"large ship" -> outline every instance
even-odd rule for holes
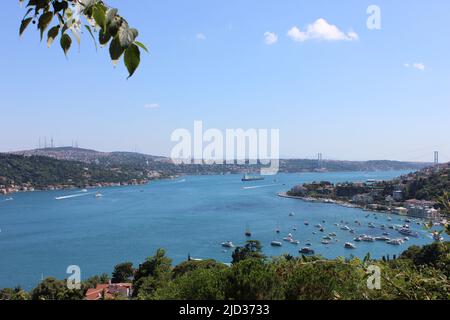
[[[260,176],[252,176],[248,174],[245,174],[243,178],[242,179],[243,182],[256,181],[260,181],[265,179],[264,177]]]

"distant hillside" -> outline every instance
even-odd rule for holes
[[[405,199],[433,200],[436,200],[443,195],[444,192],[450,192],[450,163],[449,163],[427,168],[419,171],[399,178],[394,181],[400,185],[405,194]]]
[[[169,158],[129,152],[100,152],[93,150],[68,147],[50,148],[15,152],[14,154],[18,154],[28,156],[44,156],[62,160],[76,161],[91,164],[95,164],[107,168],[113,168],[117,166],[127,167],[136,170],[153,170],[167,175],[180,174],[212,174],[253,172],[257,172],[261,167],[256,165],[175,165]],[[360,171],[419,170],[430,165],[429,163],[422,163],[391,161],[386,160],[374,161],[345,161],[323,160],[319,164],[317,160],[297,159],[288,159],[284,160],[280,160],[280,172],[292,173],[299,172],[308,172],[317,171],[321,172],[332,171]]]
[[[53,159],[49,157],[35,156],[24,156],[0,153],[0,184],[5,188],[13,186],[11,185],[19,186],[28,185],[31,187],[38,189],[59,185],[80,187],[99,184],[116,183],[128,183],[135,179],[144,180],[148,178],[145,174],[145,172],[120,168],[111,169],[105,168],[99,165],[89,164],[79,162]]]
[[[49,157],[60,160],[79,161],[77,162],[92,163],[115,166],[118,165],[135,165],[142,166],[148,161],[168,161],[167,158],[128,152],[103,152],[87,149],[68,147],[59,147],[57,148],[47,148],[13,152],[13,154],[28,156],[42,156]]]

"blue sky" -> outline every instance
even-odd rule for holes
[[[177,128],[192,129],[194,120],[203,120],[205,128],[280,128],[281,157],[311,158],[321,151],[325,158],[357,160],[372,159],[391,159],[421,161],[431,161],[434,149],[440,151],[442,160],[450,161],[450,29],[447,22],[450,3],[446,0],[423,1],[337,0],[302,1],[298,0],[155,1],[139,0],[126,1],[110,0],[140,33],[140,40],[149,46],[151,53],[142,55],[141,66],[133,78],[126,80],[126,70],[121,64],[114,69],[104,48],[96,52],[88,35],[84,34],[80,49],[74,47],[66,60],[57,43],[50,49],[40,42],[38,33],[30,27],[22,39],[18,38],[18,26],[24,11],[15,0],[5,3],[0,34],[2,41],[0,113],[3,132],[0,142],[0,152],[37,147],[39,137],[53,137],[57,145],[70,145],[72,140],[77,140],[80,146],[107,151],[118,150],[138,151],[153,154],[169,155],[171,149],[170,134]],[[372,4],[380,6],[382,21],[381,30],[368,30],[366,8]],[[272,41],[271,45],[266,42],[265,33]]]

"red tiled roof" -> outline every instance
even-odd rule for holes
[[[110,291],[120,288],[121,289],[126,289],[131,290],[132,288],[132,284],[130,283],[119,283],[117,284],[97,284],[96,288],[92,288],[88,289],[85,296],[86,296],[86,300],[99,300],[103,298],[103,297],[107,299],[112,298],[114,297],[112,293]]]

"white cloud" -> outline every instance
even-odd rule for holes
[[[201,40],[206,40],[206,36],[202,33],[197,33],[196,35],[196,39]]]
[[[406,68],[412,68],[416,69],[420,71],[425,71],[427,68],[425,64],[416,62],[415,63],[409,64],[410,63],[405,63],[404,66]]]
[[[272,45],[278,42],[278,35],[276,33],[272,32],[265,32],[264,35],[264,40],[267,45]]]
[[[144,105],[144,108],[147,109],[159,109],[160,107],[160,105],[156,103],[150,103],[152,104],[148,104]]]
[[[313,23],[308,25],[305,31],[302,30],[296,26],[294,26],[289,30],[287,34],[293,41],[298,42],[303,42],[309,40],[341,41],[354,41],[360,39],[357,33],[352,31],[345,33],[340,30],[337,26],[330,24],[324,19],[320,18]]]

